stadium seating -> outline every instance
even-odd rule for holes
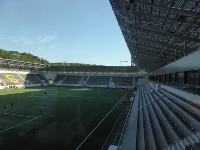
[[[200,141],[200,133],[199,135],[200,127],[200,114],[199,105],[195,104],[190,101],[180,97],[168,91],[163,89],[155,90],[148,83],[142,84],[139,89],[138,98],[139,100],[137,104],[136,99],[133,105],[137,105],[138,111],[134,112],[133,116],[137,116],[137,127],[135,136],[136,142],[136,146],[135,144],[136,149],[185,149],[188,145],[193,146]],[[127,128],[127,133],[131,132]],[[127,147],[123,143],[122,146]]]
[[[39,74],[35,74],[35,75],[39,80],[40,78],[40,81],[48,83],[48,81],[43,75]]]
[[[118,77],[114,76],[113,78],[112,76],[112,82],[114,82],[115,86],[133,86],[133,77]]]
[[[134,79],[133,77],[115,76],[104,76],[92,75],[88,76],[82,75],[70,75],[58,74],[55,79],[54,82],[54,84],[59,85],[63,85],[68,86],[66,85],[82,86],[86,85],[87,86],[104,87],[110,86],[110,83],[115,86],[111,86],[114,87],[133,87],[133,83]]]
[[[64,80],[63,83],[64,84],[79,84],[80,80],[81,80],[82,76],[77,76],[73,75],[75,76],[71,75],[67,75]]]
[[[21,77],[14,73],[1,73],[0,76],[1,81],[6,85],[20,85],[24,84],[24,80],[21,78],[19,78]]]
[[[79,85],[85,85],[86,82],[88,78],[88,76],[82,76],[79,82]]]
[[[90,76],[87,82],[87,85],[99,85],[108,86],[109,84],[110,78],[112,77],[108,76]]]
[[[40,86],[42,85],[40,84],[47,85],[48,83],[48,81],[42,74],[36,73],[31,74],[19,72],[12,73],[4,71],[6,72],[4,73],[0,73],[0,84],[1,82],[0,86],[2,86],[4,88],[18,88],[26,86],[31,87],[32,85],[37,86],[35,85]]]
[[[54,81],[54,83],[56,83],[63,82],[63,81],[66,76],[67,75],[57,75]]]
[[[32,84],[40,84],[43,82],[36,76],[34,75],[36,74],[18,74],[26,81],[28,81]]]

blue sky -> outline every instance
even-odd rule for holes
[[[70,62],[76,62],[103,65],[130,65],[130,54],[115,17],[110,5],[109,0],[19,0],[0,0],[0,11],[1,9],[0,18],[0,48],[7,50],[16,50],[20,52],[26,52],[46,59],[51,62],[65,61]],[[120,61],[128,61],[128,63],[120,63]]]

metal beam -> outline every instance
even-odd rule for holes
[[[132,27],[138,28],[136,29],[141,29],[147,31],[156,33],[163,34],[166,36],[166,35],[174,37],[181,39],[185,40],[184,39],[191,41],[198,42],[200,42],[200,39],[191,38],[186,36],[178,35],[177,35],[174,33],[167,32],[162,30],[150,28],[151,27],[146,27],[138,23],[132,23],[134,22],[130,23],[132,22],[130,21],[127,22],[129,23],[133,26]],[[120,28],[125,31],[129,33],[131,33],[131,30],[126,29],[123,27],[124,25],[119,24]]]
[[[164,43],[166,44],[166,46],[161,47],[162,48],[156,47],[152,47],[152,44],[147,45],[149,44],[147,43],[146,45],[142,45],[143,43],[138,42],[138,43],[134,43],[129,39],[130,40],[126,41],[129,48],[130,46],[131,45],[132,45],[130,49],[131,55],[133,54],[136,55],[135,52],[132,51],[135,50],[139,47],[142,47],[144,49],[148,49],[152,50],[152,54],[154,52],[158,52],[158,51],[164,53],[163,49],[167,52],[165,52],[167,56],[168,53],[172,53],[172,51],[178,51],[183,53],[185,50],[183,49],[178,48],[172,45],[175,43],[171,44],[169,45],[171,46],[167,46],[169,43]],[[192,50],[191,48],[186,48],[189,50],[191,49]],[[134,44],[131,44],[132,42]],[[137,46],[135,45],[137,44]],[[156,51],[154,50],[158,50]]]
[[[144,45],[136,45],[138,46],[134,46],[134,48],[141,48],[146,50],[150,50],[150,52],[155,53],[160,53],[161,51],[161,50],[155,47],[148,46]]]
[[[150,44],[154,43],[153,44],[159,45],[163,47],[167,48],[170,46],[168,44],[170,43],[165,42],[161,41],[163,42],[156,40],[154,40],[150,38],[148,38],[148,36],[145,37],[137,35],[138,36],[134,36],[135,39],[138,39],[145,42],[145,41],[150,42],[152,43]],[[180,47],[171,45],[170,45],[171,48],[174,49],[181,51],[185,50]]]
[[[119,24],[126,42],[131,54],[134,58],[138,60],[140,66],[145,66],[146,69],[151,70],[164,65],[165,64],[172,62],[177,55],[181,54],[180,57],[182,57],[182,55],[187,49],[187,55],[193,51],[198,47],[198,42],[200,45],[200,34],[195,34],[199,32],[195,29],[198,28],[200,24],[200,20],[199,4],[192,5],[190,0],[185,0],[180,2],[179,5],[174,5],[177,3],[176,0],[172,0],[168,2],[165,0],[156,1],[154,0],[149,1],[133,0],[133,4],[131,5],[130,10],[127,10],[126,4],[125,0],[110,0],[114,12]],[[187,44],[184,49],[183,41],[187,41]],[[146,61],[145,60],[151,61],[150,63]],[[141,61],[144,60],[144,62]]]
[[[181,9],[168,7],[167,6],[159,5],[152,3],[142,2],[144,1],[138,0],[134,0],[134,3],[139,4],[146,6],[152,7],[158,9],[160,9],[173,12],[181,14],[188,15],[190,16],[199,18],[199,16],[200,14],[196,14],[195,12]]]
[[[130,24],[134,23],[131,21],[126,17],[119,12],[119,10],[113,9],[113,10],[115,13],[116,14],[120,17],[125,21]]]
[[[185,40],[185,39],[189,41],[200,42],[200,39],[191,38],[186,36],[178,35],[177,35],[174,33],[172,33],[161,30],[151,28],[142,26],[142,25],[137,24],[133,24],[133,25],[135,28],[151,32],[162,34],[166,36],[166,35],[170,36],[184,40]]]
[[[149,59],[151,57],[153,60],[155,58],[160,54],[152,53],[143,49],[138,48],[137,51],[137,56],[140,54],[148,56]]]
[[[136,57],[139,59],[138,54],[140,54],[140,55],[144,53],[142,52],[146,53],[147,52],[152,54],[149,54],[147,59],[152,59],[153,60],[157,58],[160,54],[159,52],[153,53],[155,52],[152,52],[145,48],[137,47],[129,47],[129,44],[128,46],[131,52],[132,49],[134,49]],[[156,59],[161,61],[163,59]]]
[[[161,48],[153,47],[149,45],[143,45],[137,44],[137,47],[135,43],[134,42],[132,46],[131,42],[132,43],[130,39],[130,41],[126,41],[128,42],[127,44],[132,55],[133,55],[133,54],[137,56],[138,49],[141,50],[151,52],[153,56],[153,53],[157,53],[157,57],[160,56],[161,53],[166,54],[169,53],[173,52],[171,51],[165,51],[167,52],[163,53],[164,51],[162,50],[166,50],[167,47],[168,49],[169,50],[171,49],[170,46],[166,46],[165,48]],[[184,50],[172,49],[173,50],[183,51]],[[161,58],[160,60],[162,60]],[[158,51],[155,51],[156,50]]]
[[[132,10],[133,15],[137,15],[139,17],[145,19],[143,18],[149,19],[145,17],[147,17],[157,19],[164,19],[169,20],[174,22],[187,23],[188,23],[188,21],[184,19],[181,20],[177,18],[173,18],[168,16],[169,17],[157,15],[148,13],[146,13],[139,11],[141,12],[133,11]],[[192,25],[199,25],[200,23],[200,22],[192,21],[190,21],[189,24]]]

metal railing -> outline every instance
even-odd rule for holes
[[[135,94],[134,97],[129,109],[125,122],[122,130],[118,145],[118,150],[122,150],[122,144],[124,137],[127,125],[128,121],[132,108],[135,97]]]

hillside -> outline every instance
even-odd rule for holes
[[[35,63],[46,64],[53,66],[93,66],[96,64],[91,64],[75,63],[61,62],[51,63],[48,61],[44,59],[37,56],[35,56],[29,53],[20,53],[17,51],[9,51],[1,49],[0,50],[0,58],[2,58],[14,60],[29,62]]]
[[[1,49],[0,50],[0,58],[2,58],[14,60],[29,62],[38,63],[44,64],[48,64],[50,63],[46,60],[37,56],[35,56],[29,53],[20,53],[16,51],[8,51]]]

